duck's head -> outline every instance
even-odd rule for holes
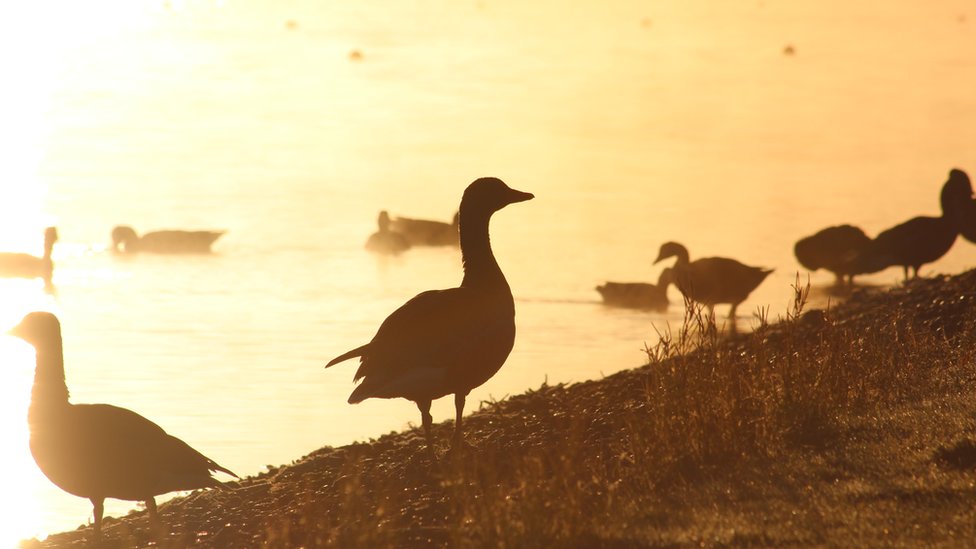
[[[117,252],[125,249],[128,251],[131,245],[138,241],[138,236],[134,229],[128,226],[120,226],[122,225],[114,227],[111,234],[113,250]]]
[[[45,244],[50,243],[52,246],[58,239],[58,233],[56,227],[51,226],[45,229]]]
[[[9,330],[9,334],[22,339],[37,349],[42,349],[61,345],[61,332],[59,320],[53,313],[39,311],[27,314],[20,323]]]
[[[391,223],[390,217],[387,211],[385,210],[379,212],[377,221],[378,227],[381,232],[385,232],[389,230],[389,227]]]
[[[466,212],[478,212],[490,214],[501,209],[510,204],[525,201],[534,198],[533,194],[512,189],[499,179],[492,177],[484,177],[476,180],[469,185],[464,192],[461,202],[459,215],[463,216]]]
[[[687,249],[681,244],[672,241],[662,244],[657,258],[654,262],[655,264],[670,257],[677,257],[679,262],[682,261],[688,261],[689,255]]]

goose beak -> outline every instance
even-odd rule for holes
[[[512,188],[508,198],[508,204],[526,201],[534,198],[534,194],[530,193],[518,191]]]
[[[659,254],[657,258],[653,263],[654,264],[656,264],[664,259],[666,259],[666,257],[659,253]]]

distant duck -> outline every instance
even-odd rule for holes
[[[906,281],[910,276],[917,277],[921,266],[938,260],[950,250],[960,232],[957,223],[960,218],[959,210],[966,206],[961,202],[965,196],[960,191],[960,182],[959,175],[964,173],[958,170],[953,170],[948,181],[944,184],[940,197],[942,216],[938,217],[919,216],[879,233],[854,261],[854,268],[865,273],[874,273],[892,266],[902,266]]]
[[[835,274],[837,286],[843,286],[845,282],[845,276],[848,283],[853,284],[853,277],[859,273],[853,264],[854,259],[868,246],[871,240],[861,229],[850,225],[840,225],[823,229],[813,235],[803,238],[796,243],[794,248],[795,256],[802,266],[811,271],[823,268]]]
[[[455,394],[456,420],[452,446],[456,448],[462,443],[461,420],[466,397],[472,389],[483,384],[497,372],[512,350],[515,338],[514,301],[510,288],[492,252],[489,239],[489,222],[492,214],[510,204],[533,199],[533,194],[513,190],[496,177],[479,178],[466,188],[460,204],[460,242],[464,275],[460,286],[456,288],[426,291],[412,298],[386,318],[371,341],[331,360],[325,368],[355,357],[360,357],[360,364],[353,381],[362,380],[347,400],[354,404],[368,398],[404,398],[415,402],[420,410],[429,452],[433,455],[431,401],[449,394]]]
[[[667,310],[669,303],[667,295],[667,289],[672,280],[672,268],[666,268],[660,273],[657,284],[635,282],[631,283],[608,282],[595,288],[603,298],[605,305],[609,306],[640,309],[662,312]]]
[[[211,253],[211,246],[219,237],[223,235],[225,231],[204,231],[164,230],[145,233],[140,237],[130,226],[117,226],[111,232],[113,251],[129,253],[140,252],[163,254],[204,254]]]
[[[408,249],[410,245],[406,238],[401,234],[390,230],[390,225],[391,221],[388,212],[384,210],[380,212],[377,221],[379,230],[368,238],[365,246],[367,250],[378,253],[385,254],[398,254]]]
[[[411,246],[459,246],[459,213],[455,213],[451,223],[437,221],[400,217],[392,218],[390,229],[405,236]]]
[[[55,485],[74,495],[88,499],[93,503],[95,537],[100,536],[104,498],[111,498],[145,502],[152,522],[159,522],[154,496],[170,492],[222,486],[210,473],[218,471],[237,476],[147,419],[129,410],[105,404],[71,404],[65,380],[60,324],[55,315],[45,312],[32,312],[9,332],[33,345],[36,351],[36,369],[28,415],[31,452],[39,468]]]
[[[39,257],[24,253],[0,252],[0,277],[15,278],[42,278],[46,285],[50,286],[53,274],[53,268],[52,253],[54,245],[58,239],[58,234],[55,227],[47,227],[44,234],[44,255]]]
[[[971,182],[967,174],[959,169],[951,169],[949,178],[943,187],[941,194],[941,202],[943,206],[950,205],[949,216],[958,229],[960,235],[972,243],[976,243],[976,203]]]
[[[690,263],[688,250],[681,244],[674,242],[667,242],[661,246],[660,251],[655,263],[670,257],[677,257],[673,269],[672,280],[685,297],[707,306],[712,314],[716,304],[731,304],[729,318],[734,321],[737,308],[773,270],[749,266],[733,259],[718,257],[701,258]]]

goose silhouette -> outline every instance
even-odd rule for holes
[[[153,422],[130,410],[105,404],[71,404],[65,380],[60,324],[55,315],[45,312],[32,312],[9,332],[34,346],[36,353],[36,369],[28,415],[31,452],[38,466],[48,479],[67,492],[90,500],[93,506],[95,537],[100,536],[104,498],[144,501],[154,524],[159,522],[154,496],[174,491],[224,486],[210,475],[218,471],[237,477],[234,473],[195,450],[181,440],[170,435]]]
[[[714,312],[714,306],[718,304],[731,304],[729,317],[734,322],[737,307],[773,271],[768,269],[749,266],[733,259],[718,257],[700,258],[691,263],[688,250],[682,245],[676,242],[668,242],[662,245],[655,263],[671,257],[677,258],[673,268],[672,282],[685,297],[707,306],[712,316]]]
[[[384,210],[380,212],[377,221],[378,227],[378,231],[370,236],[367,241],[365,246],[367,250],[378,253],[385,254],[398,254],[408,249],[410,245],[406,238],[401,234],[390,230],[391,221],[388,212]]]
[[[943,187],[940,198],[943,205],[950,204],[949,217],[956,226],[960,235],[972,243],[976,243],[976,203],[970,178],[963,170],[955,168],[950,171],[949,178]]]
[[[836,285],[843,286],[847,282],[852,285],[854,276],[863,273],[858,272],[853,263],[854,259],[864,251],[872,240],[860,228],[850,225],[842,225],[825,228],[810,236],[803,238],[796,242],[794,249],[795,256],[801,265],[812,272],[822,268],[831,272],[836,276]]]
[[[411,246],[459,246],[459,212],[454,215],[451,223],[429,220],[398,217],[392,219],[390,227],[393,231],[402,234],[408,241]]]
[[[53,273],[53,262],[51,257],[54,245],[58,238],[56,227],[48,227],[44,234],[44,256],[38,257],[24,253],[18,253],[4,252],[0,253],[0,276],[12,278],[42,278],[46,285],[50,286]]]
[[[462,442],[462,415],[466,397],[470,391],[489,380],[504,363],[513,347],[515,338],[514,301],[510,288],[492,252],[489,239],[489,222],[492,214],[508,205],[534,198],[532,194],[511,189],[498,178],[488,177],[475,180],[464,191],[460,205],[460,242],[464,275],[458,288],[424,291],[408,301],[385,319],[370,342],[340,355],[329,362],[325,368],[358,356],[360,364],[353,381],[362,380],[347,400],[353,404],[368,398],[404,398],[415,402],[420,412],[429,453],[433,456],[431,401],[453,393],[455,398],[456,418],[452,447],[457,449]]]
[[[879,233],[855,259],[853,267],[859,272],[874,273],[893,266],[902,266],[906,281],[911,277],[917,277],[921,266],[938,260],[950,250],[959,233],[959,225],[966,203],[965,193],[960,187],[959,174],[966,175],[958,170],[953,170],[943,187],[940,196],[942,213],[941,217],[918,216]]]
[[[202,231],[166,230],[147,232],[140,237],[131,227],[122,225],[114,228],[111,233],[113,251],[119,253],[129,253],[142,252],[162,254],[206,254],[211,253],[211,245],[226,231]]]
[[[635,282],[631,283],[608,282],[595,288],[601,296],[605,305],[609,306],[639,309],[663,312],[667,310],[669,303],[667,295],[667,289],[672,280],[672,268],[665,268],[660,274],[656,284]]]

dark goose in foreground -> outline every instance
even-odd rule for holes
[[[681,244],[674,242],[667,242],[661,246],[660,251],[655,263],[670,257],[677,257],[673,270],[673,282],[684,296],[709,307],[712,313],[716,304],[731,303],[729,318],[734,321],[737,307],[773,270],[749,266],[733,259],[718,257],[701,258],[690,263],[688,250]]]
[[[672,268],[666,268],[660,273],[657,284],[635,282],[631,283],[608,282],[595,288],[602,297],[605,305],[619,307],[641,309],[663,312],[667,310],[669,303],[667,296],[667,289],[672,280]]]
[[[56,227],[48,227],[44,234],[44,255],[39,257],[24,253],[18,253],[4,252],[0,253],[0,276],[16,278],[42,278],[46,285],[50,285],[53,274],[53,266],[52,255],[53,247],[58,238]]]
[[[93,503],[95,536],[100,536],[104,498],[112,498],[145,502],[152,521],[159,522],[154,497],[168,492],[222,486],[210,473],[218,471],[237,476],[147,419],[129,410],[105,404],[71,404],[65,381],[60,324],[54,314],[34,311],[8,332],[32,344],[36,351],[36,369],[28,415],[31,453],[42,472],[56,485],[71,494],[89,499]]]
[[[515,335],[514,302],[510,288],[491,250],[489,238],[489,222],[492,214],[510,204],[533,199],[532,194],[511,189],[499,179],[489,177],[476,180],[466,188],[460,204],[460,241],[464,274],[461,284],[458,288],[426,291],[414,297],[392,313],[381,325],[371,341],[330,361],[328,367],[354,357],[360,357],[360,365],[353,380],[362,380],[347,400],[355,404],[367,398],[404,398],[415,402],[420,410],[429,451],[433,453],[431,401],[449,394],[455,394],[456,420],[452,446],[458,447],[462,440],[461,419],[466,397],[472,389],[483,384],[499,370],[513,347]]]
[[[390,229],[405,236],[411,246],[459,246],[459,212],[454,215],[451,223],[438,221],[400,217],[392,218]]]
[[[367,250],[377,253],[386,254],[398,254],[408,249],[410,245],[406,238],[401,234],[390,230],[391,221],[388,212],[384,210],[380,212],[377,221],[378,227],[378,231],[370,236],[367,241],[365,246]]]
[[[844,285],[846,276],[848,283],[853,284],[853,277],[858,274],[863,274],[856,270],[853,261],[869,244],[871,240],[860,228],[849,225],[841,225],[826,228],[800,240],[795,245],[794,250],[796,258],[802,266],[811,271],[823,268],[835,274],[837,286]]]
[[[147,232],[140,237],[130,226],[117,226],[112,231],[111,235],[112,239],[113,251],[129,253],[142,252],[164,254],[206,254],[211,252],[211,246],[219,237],[223,235],[225,231],[202,231],[166,230]]]

